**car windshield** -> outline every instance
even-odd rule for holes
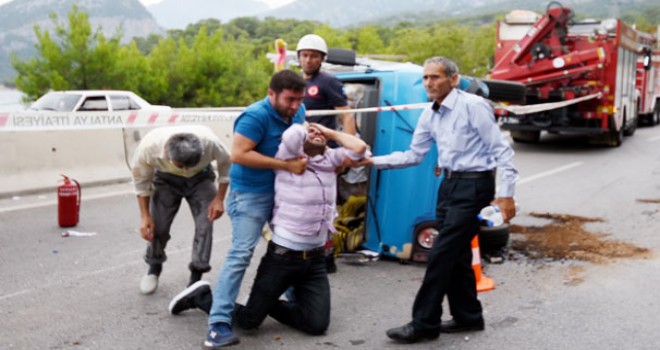
[[[37,100],[30,108],[36,110],[63,111],[72,111],[82,95],[78,94],[49,93],[48,93]]]

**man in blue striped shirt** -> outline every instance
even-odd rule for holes
[[[433,57],[424,61],[423,82],[432,104],[421,113],[409,150],[371,158],[361,163],[384,169],[403,168],[421,163],[435,141],[438,152],[438,166],[442,168],[445,176],[438,193],[437,216],[440,230],[428,257],[427,271],[413,306],[413,320],[406,325],[388,330],[386,335],[397,342],[408,343],[436,339],[440,333],[484,330],[484,323],[481,304],[477,298],[476,281],[472,266],[471,240],[480,231],[477,215],[481,208],[493,204],[498,206],[507,222],[515,216],[515,206],[513,198],[517,172],[512,163],[514,152],[497,125],[490,105],[481,97],[456,89],[459,79],[458,68],[451,60],[441,57]],[[441,322],[442,304],[446,294],[453,320]],[[495,199],[495,168],[500,173],[500,185]]]

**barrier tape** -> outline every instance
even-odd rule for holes
[[[401,105],[381,107],[372,107],[356,109],[347,109],[339,111],[342,113],[362,113],[377,112],[398,111],[411,110],[422,109],[427,107],[431,104],[428,102],[424,103],[420,103]],[[322,116],[329,115],[338,114],[338,110],[317,110],[311,111],[307,111],[307,116]]]
[[[549,110],[565,107],[574,104],[582,102],[588,100],[596,98],[601,98],[602,94],[599,92],[597,93],[570,100],[557,102],[537,104],[531,105],[511,105],[497,104],[494,109],[500,109],[508,111],[517,115],[536,113]]]
[[[101,112],[60,112],[44,111],[0,112],[0,132],[7,131],[41,131],[124,128],[132,128],[197,123],[232,122],[241,112],[241,108],[232,107],[227,109],[213,108],[185,109],[166,111],[131,111]],[[429,105],[429,103],[419,103],[394,106],[365,108],[342,110],[342,112],[358,113],[363,112],[379,112],[421,109]],[[308,111],[307,116],[320,116],[337,114],[338,110],[320,110],[316,111]]]
[[[129,128],[148,127],[180,124],[203,123],[232,122],[241,112],[243,108],[237,107],[224,108],[174,109],[167,111],[128,111],[106,112],[62,112],[40,111],[14,112],[0,112],[0,132],[7,131],[36,131]],[[532,105],[518,106],[498,104],[494,108],[505,110],[518,115],[532,113],[559,108],[591,99],[601,97],[601,92],[572,100]],[[429,102],[380,107],[373,107],[341,110],[342,113],[362,113],[415,110],[429,107]],[[322,116],[338,114],[338,110],[316,110],[307,112],[307,116]]]

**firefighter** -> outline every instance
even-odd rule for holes
[[[302,37],[299,41],[296,48],[299,62],[305,80],[307,84],[306,89],[305,96],[303,101],[307,110],[338,110],[340,114],[341,126],[344,132],[352,135],[356,135],[356,125],[354,117],[352,113],[345,113],[341,110],[349,110],[349,105],[346,95],[343,90],[343,84],[334,76],[320,71],[321,66],[327,55],[328,49],[325,40],[320,36],[313,34],[309,34]],[[331,129],[337,129],[337,115],[331,115],[329,116],[307,117],[307,121],[321,124]],[[330,145],[337,145],[333,141]]]

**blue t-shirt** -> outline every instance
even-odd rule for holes
[[[254,150],[269,157],[274,157],[281,142],[282,134],[288,127],[295,123],[303,123],[305,116],[305,107],[302,105],[291,119],[291,123],[286,123],[274,109],[270,103],[269,98],[266,98],[251,105],[237,117],[234,123],[234,133],[239,133],[256,143]],[[230,185],[232,189],[238,192],[265,193],[274,192],[274,171],[270,169],[253,168],[238,164],[232,163],[230,170]]]
[[[343,107],[348,106],[347,98],[344,92],[342,83],[334,76],[320,71],[316,76],[306,80],[306,89],[305,96],[303,101],[307,110],[333,110],[337,107]],[[307,117],[307,121],[321,124],[335,131],[337,125],[336,120],[336,115],[328,115],[330,116],[311,117]]]

